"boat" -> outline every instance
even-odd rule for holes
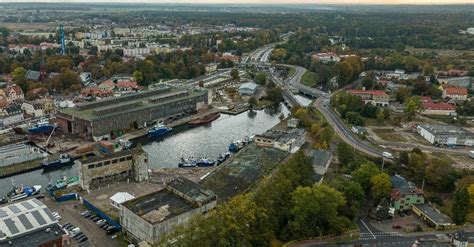
[[[209,123],[219,118],[220,116],[220,112],[214,112],[216,113],[211,113],[201,117],[195,120],[188,122],[188,126],[193,127],[199,126],[202,125]]]
[[[196,163],[196,166],[199,167],[207,167],[214,166],[216,162],[216,161],[211,159],[205,158],[201,158],[203,159],[199,159]]]
[[[169,128],[164,125],[160,124],[153,127],[148,130],[148,137],[153,138],[161,137],[167,134],[172,131],[172,128]]]
[[[50,124],[48,120],[44,119],[45,120],[40,120],[37,124],[32,127],[28,129],[28,133],[30,134],[34,134],[51,133],[57,126],[54,124]]]
[[[60,154],[59,159],[47,162],[45,162],[41,163],[42,168],[45,170],[52,170],[61,168],[65,166],[69,166],[74,164],[74,159],[70,156],[66,154]]]
[[[79,184],[79,176],[72,176],[70,177],[65,177],[61,179],[58,179],[55,183],[51,183],[47,186],[47,190],[50,191],[54,191],[62,189],[67,187],[71,187]]]
[[[7,195],[11,202],[19,200],[35,195],[39,194],[40,191],[42,187],[41,185],[35,185],[32,187],[23,187],[23,185],[19,187],[15,186],[13,188]]]
[[[222,163],[230,157],[231,153],[230,152],[227,152],[223,153],[217,158],[216,163],[218,165],[222,164]]]
[[[228,151],[232,153],[236,153],[237,152],[245,146],[253,142],[253,140],[255,136],[253,135],[251,136],[247,136],[241,141],[239,140],[231,142],[228,146]]]
[[[197,167],[196,161],[193,159],[189,159],[181,158],[181,162],[179,164],[178,162],[178,167],[182,168]]]

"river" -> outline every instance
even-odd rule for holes
[[[181,157],[206,157],[214,159],[220,154],[227,151],[227,147],[230,142],[236,140],[241,140],[246,136],[262,133],[276,125],[280,120],[279,118],[281,114],[288,116],[289,111],[282,103],[279,108],[275,109],[268,108],[268,109],[254,111],[254,115],[246,112],[234,116],[223,114],[211,124],[190,129],[184,126],[175,128],[171,134],[165,138],[151,142],[147,140],[141,141],[142,147],[149,154],[150,168],[171,167],[176,167]],[[74,166],[67,169],[44,173],[40,170],[14,176],[10,178],[0,179],[0,195],[5,195],[11,188],[12,180],[17,185],[21,184],[28,185],[40,184],[45,188],[50,181],[55,181],[63,176],[72,176],[78,174],[77,168]]]

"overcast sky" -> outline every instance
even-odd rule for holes
[[[194,4],[203,3],[201,4],[210,3],[241,4],[316,4],[467,4],[474,4],[474,0],[99,0],[95,1],[91,0],[20,0],[0,0],[0,3],[11,2],[58,2],[69,3],[67,2],[75,3],[86,2],[97,3],[101,2],[106,3],[115,3],[119,2],[128,3],[189,3]]]

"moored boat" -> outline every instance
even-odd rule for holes
[[[12,190],[7,194],[8,197],[11,202],[19,200],[35,195],[39,194],[40,191],[42,187],[41,185],[35,185],[31,187],[23,187],[23,185],[22,185],[19,187],[14,186]]]
[[[211,122],[219,118],[220,116],[220,112],[214,112],[216,113],[211,113],[204,116],[200,118],[189,122],[188,125],[188,126],[193,127],[203,125]]]
[[[199,167],[204,167],[215,166],[213,165],[217,162],[214,160],[206,158],[201,158],[203,159],[199,159],[196,163],[196,166]]]
[[[167,127],[164,125],[156,125],[148,130],[148,137],[154,138],[161,137],[167,134],[172,131],[172,128]]]
[[[197,167],[196,162],[194,159],[189,159],[181,158],[181,162],[179,164],[178,162],[178,167],[183,168],[193,167]]]
[[[74,159],[70,156],[66,154],[60,154],[59,158],[56,160],[41,163],[42,168],[46,171],[54,170],[57,169],[61,168],[65,166],[69,166],[74,164]]]

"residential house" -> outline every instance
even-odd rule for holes
[[[229,60],[235,63],[239,63],[240,61],[240,57],[236,55],[234,55],[230,53],[226,52],[227,53],[223,53],[220,59],[221,60]]]
[[[90,88],[86,88],[81,91],[81,97],[85,99],[92,98],[105,98],[110,97],[114,95],[114,92],[111,90],[102,90],[96,87],[92,87]]]
[[[18,86],[14,84],[8,86],[4,89],[3,90],[5,93],[6,98],[9,104],[10,103],[15,102],[15,101],[24,99],[24,94],[22,89]]]
[[[449,85],[455,87],[469,88],[473,88],[474,78],[472,77],[465,76],[463,77],[438,77],[438,81],[442,88],[439,89],[443,90],[444,89],[444,85]]]
[[[390,96],[387,94],[382,90],[348,90],[349,94],[360,96],[365,104],[370,103],[376,106],[380,106],[384,107],[389,105],[389,102]]]
[[[103,91],[110,91],[114,90],[116,85],[115,84],[112,80],[106,80],[102,82],[98,85],[98,88]]]
[[[120,81],[115,84],[115,87],[116,91],[123,92],[134,92],[139,90],[143,87],[138,86],[137,82],[135,81]]]
[[[26,114],[35,117],[41,117],[45,115],[43,111],[43,106],[41,103],[29,101],[25,101],[21,106],[22,111]]]
[[[10,104],[10,105],[4,108],[2,112],[0,112],[0,126],[4,126],[3,127],[12,125],[23,121],[24,119],[23,113],[20,105],[16,104]]]
[[[414,183],[406,181],[406,179],[400,175],[396,174],[390,178],[392,185],[392,191],[390,195],[391,197],[391,204],[395,210],[409,210],[413,204],[419,204],[425,202],[424,194],[421,188],[416,187]]]
[[[432,97],[425,96],[421,98],[424,110],[420,113],[426,115],[445,115],[452,116],[456,115],[456,110],[455,112],[456,107],[452,104],[442,102],[438,103],[434,103],[431,98]]]
[[[217,64],[215,63],[210,63],[212,64],[207,64],[205,67],[206,74],[207,74],[217,71]]]
[[[468,90],[467,88],[450,87],[446,87],[443,89],[442,98],[445,99],[447,98],[452,99],[458,101],[463,101],[467,100]]]
[[[312,57],[313,59],[322,63],[326,64],[330,62],[334,62],[336,63],[340,61],[341,60],[339,56],[337,54],[330,52],[328,53],[318,53],[313,55]]]

